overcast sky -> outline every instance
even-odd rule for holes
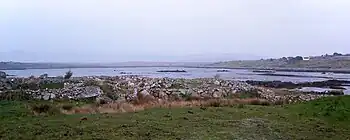
[[[350,53],[350,0],[345,0],[0,0],[0,60],[27,61],[84,62],[92,61],[96,62],[141,61],[172,61],[191,60],[194,55],[196,59],[210,59],[204,57],[208,55],[212,59],[223,54],[228,57],[235,55],[239,57],[247,56],[252,58],[261,57],[274,57],[304,55],[317,55],[335,52]]]

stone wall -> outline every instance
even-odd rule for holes
[[[51,89],[33,90],[26,90],[26,94],[27,93],[33,96],[33,98],[46,100],[53,99],[60,99],[64,98],[73,99],[80,99],[84,98],[95,97],[99,96],[103,94],[103,92],[99,87],[93,86],[87,86],[85,87],[77,87],[58,89]]]

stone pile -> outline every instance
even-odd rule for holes
[[[189,98],[228,98],[240,93],[243,94],[247,93],[249,94],[253,93],[257,93],[257,97],[265,99],[272,102],[278,102],[280,101],[292,103],[293,102],[308,101],[320,98],[326,96],[330,96],[330,95],[289,92],[289,94],[281,94],[277,93],[273,90],[267,88],[252,86],[245,82],[224,80],[216,79],[212,78],[190,79],[181,79],[159,78],[151,78],[131,76],[129,77],[96,77],[97,81],[104,81],[111,87],[113,87],[114,93],[117,93],[120,99],[124,99],[128,101],[131,101],[136,98],[137,94],[150,95],[156,99],[169,100]]]
[[[220,98],[229,98],[239,94],[249,94],[256,93],[257,97],[265,99],[272,102],[283,101],[291,102],[306,101],[313,100],[324,96],[326,95],[314,94],[291,94],[281,95],[268,88],[253,86],[245,82],[225,80],[214,78],[184,79],[158,78],[153,78],[134,76],[117,76],[113,77],[107,76],[94,76],[92,77],[75,77],[69,80],[65,80],[61,78],[33,78],[31,79],[27,78],[9,79],[3,82],[0,82],[0,92],[3,83],[14,85],[28,82],[41,84],[46,83],[55,83],[64,82],[63,88],[57,89],[41,89],[33,90],[25,89],[26,92],[36,98],[46,100],[60,98],[76,99],[94,97],[102,98],[105,100],[121,100],[132,101],[137,99],[138,95],[150,96],[154,99],[167,100],[190,99],[188,98],[197,99]]]
[[[185,98],[189,97],[208,98],[224,98],[229,97],[233,94],[243,92],[247,92],[251,91],[256,88],[244,82],[233,81],[229,81],[217,79],[208,78],[204,79],[180,79],[160,78],[130,77],[112,77],[104,78],[106,77],[101,77],[94,79],[97,81],[105,81],[104,84],[108,84],[122,99],[129,100],[134,97],[138,94],[151,95],[155,98],[163,99],[168,100],[175,98]]]
[[[262,98],[267,100],[271,102],[281,102],[279,101],[290,103],[301,102],[314,100],[320,98],[329,96],[333,96],[334,95],[324,94],[316,94],[295,92],[291,92],[288,94],[281,94],[277,93],[274,91],[273,90],[259,87],[258,94],[259,98]]]
[[[77,85],[76,87],[71,87],[67,88],[67,87],[60,89],[50,89],[30,90],[25,90],[26,93],[33,96],[33,98],[46,100],[55,99],[81,99],[86,98],[95,97],[99,96],[103,94],[103,92],[99,87],[93,86],[89,86],[81,87]]]

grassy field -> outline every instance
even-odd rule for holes
[[[238,105],[222,107],[190,108],[174,108],[170,109],[162,108],[156,108],[134,113],[104,114],[80,114],[66,115],[58,113],[53,110],[53,114],[39,115],[34,115],[29,106],[34,102],[14,101],[0,101],[0,139],[8,139],[12,140],[19,139],[23,140],[28,139],[70,139],[74,140],[79,139],[135,139],[139,140],[144,139],[198,139],[202,140],[209,139],[250,139],[254,140],[267,139],[313,139],[317,140],[324,139],[331,139],[335,140],[350,139],[350,96],[325,98],[319,100],[301,104],[277,106],[268,106]]]

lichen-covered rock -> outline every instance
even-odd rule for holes
[[[96,103],[99,104],[107,104],[113,102],[113,100],[108,97],[104,96],[100,96],[96,98]]]
[[[7,74],[5,72],[1,71],[0,72],[0,78],[6,78]]]

